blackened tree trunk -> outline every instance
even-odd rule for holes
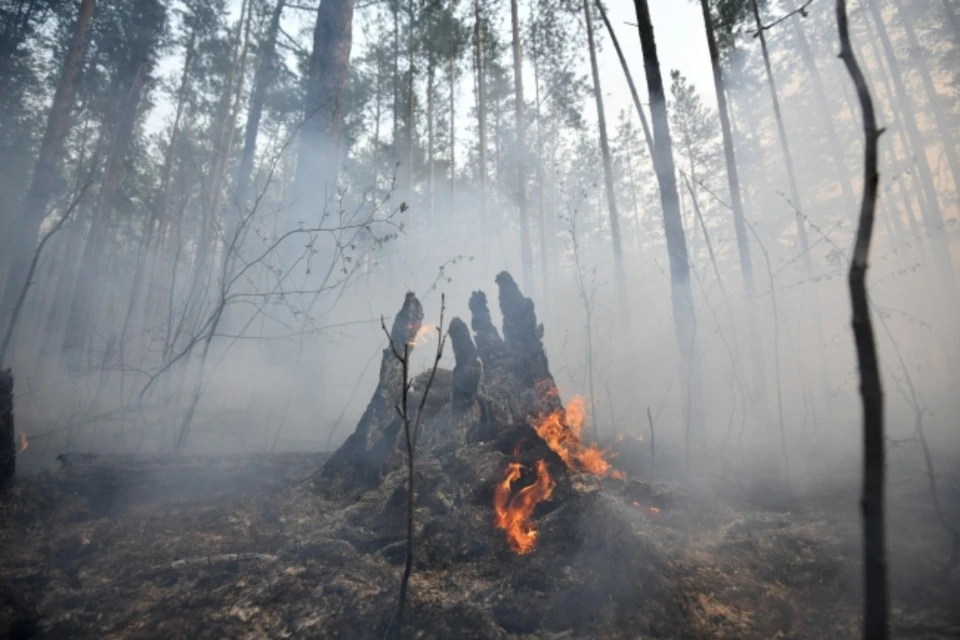
[[[880,132],[877,126],[873,103],[867,83],[853,52],[849,32],[845,0],[837,0],[836,7],[841,46],[841,57],[855,85],[861,105],[865,140],[863,200],[861,206],[859,223],[849,275],[849,285],[853,310],[853,328],[860,371],[863,412],[863,484],[861,506],[863,526],[864,590],[865,598],[864,637],[873,640],[886,640],[889,634],[888,621],[889,601],[885,550],[884,495],[884,440],[883,398],[877,353],[870,315],[869,300],[865,281],[872,235],[879,182],[877,149]]]
[[[532,248],[527,199],[526,148],[524,110],[525,106],[523,89],[522,68],[522,54],[518,8],[518,0],[511,0],[511,15],[513,62],[515,97],[516,129],[517,187],[517,199],[520,218],[522,278],[525,290],[533,292]]]
[[[300,199],[312,191],[316,194],[316,186],[320,185],[322,195],[329,197],[335,193],[339,166],[339,146],[344,117],[344,93],[349,73],[349,64],[352,42],[353,0],[325,0],[320,6],[317,15],[307,88],[305,119],[302,129],[296,177],[296,193]]]
[[[590,0],[583,0],[583,3],[595,97],[598,117],[598,124],[608,206],[614,254],[615,273],[622,321],[625,327],[629,322],[629,305],[620,227],[610,150],[600,78],[597,60]]]
[[[672,296],[675,326],[683,360],[688,430],[695,431],[700,430],[702,409],[700,387],[697,381],[695,355],[695,317],[686,242],[681,214],[665,95],[654,32],[647,0],[635,0],[639,33],[649,94],[654,145],[653,161],[659,185],[670,269]]]
[[[5,326],[19,293],[25,284],[24,279],[37,243],[39,231],[55,184],[62,154],[63,143],[70,129],[70,117],[88,41],[88,37],[95,7],[95,0],[82,0],[79,6],[77,21],[55,91],[32,180],[26,193],[17,228],[17,241],[11,245],[10,265],[0,308],[0,327]]]
[[[263,108],[267,90],[274,80],[276,41],[279,30],[280,21],[286,0],[277,0],[266,32],[262,41],[250,100],[245,128],[244,145],[240,161],[236,187],[236,197],[238,206],[242,208],[246,205]]]
[[[10,369],[0,369],[0,490],[5,489],[14,480],[17,451],[16,447],[13,408],[13,375]]]
[[[632,99],[642,128],[645,140],[651,159],[655,158],[653,139],[647,119],[643,111],[638,93],[626,60],[615,33],[600,0],[596,0],[596,5],[599,11],[608,33],[613,43],[630,90]]]

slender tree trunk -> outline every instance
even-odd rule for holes
[[[236,198],[239,207],[244,207],[247,201],[263,108],[267,90],[274,80],[274,72],[276,41],[279,30],[280,21],[286,0],[277,0],[267,30],[261,43],[253,89],[251,93],[245,130],[244,145],[239,166],[236,189]]]
[[[596,0],[596,5],[613,43],[621,65],[621,67],[627,80],[633,102],[641,124],[648,150],[652,161],[654,161],[655,156],[653,139],[648,122],[642,108],[639,96],[633,78],[618,40],[600,0]]]
[[[428,60],[427,103],[427,119],[428,139],[427,143],[428,179],[429,223],[432,227],[435,220],[435,182],[434,139],[434,120],[435,116],[434,101],[436,66],[432,53]]]
[[[455,91],[456,73],[456,57],[452,53],[449,60],[449,115],[450,137],[450,181],[451,211],[455,211],[456,199],[456,128],[455,107],[456,95]]]
[[[914,151],[917,168],[927,204],[921,211],[926,229],[929,234],[936,267],[944,293],[951,300],[956,300],[960,292],[949,247],[944,236],[944,219],[929,163],[925,145],[917,124],[917,116],[903,80],[903,74],[875,0],[869,0],[865,5],[874,25],[877,38],[882,48],[893,86],[897,106],[903,115],[902,119],[910,144]]]
[[[801,57],[812,82],[814,98],[820,120],[829,145],[836,173],[836,177],[840,184],[842,191],[844,205],[851,214],[855,211],[856,200],[853,193],[851,176],[846,165],[845,154],[841,146],[841,140],[834,124],[832,112],[828,102],[826,90],[808,39],[801,20],[794,17],[791,22]],[[793,12],[796,8],[796,0],[789,0],[786,4],[786,9]]]
[[[407,166],[405,187],[408,204],[412,202],[414,195],[414,171],[416,128],[416,100],[414,50],[414,28],[415,22],[413,0],[407,0],[408,23],[407,34],[407,57],[408,61],[407,90],[407,105],[406,156]]]
[[[750,334],[753,339],[749,339],[752,368],[752,382],[755,408],[760,410],[760,421],[766,421],[767,398],[765,366],[761,343],[756,337],[760,335],[756,298],[755,280],[745,221],[739,174],[722,69],[713,21],[713,17],[708,0],[700,0],[710,57],[721,130],[734,225],[743,282],[746,293],[745,308]]]
[[[535,102],[537,126],[537,176],[538,224],[540,240],[540,259],[542,295],[542,304],[549,307],[549,280],[548,257],[545,220],[544,181],[545,177],[544,166],[544,145],[542,128],[543,122],[541,107],[539,64],[541,52],[537,38],[536,24],[534,26],[533,60],[534,72]],[[548,309],[544,309],[545,315]]]
[[[809,243],[803,213],[804,209],[797,183],[793,160],[782,115],[764,30],[758,7],[757,0],[750,0],[751,6],[757,29],[769,88],[782,152],[784,157],[784,161],[793,205],[796,209],[796,220],[798,236],[801,250],[804,254],[803,261],[808,277],[813,277],[813,268],[809,250]]]
[[[914,53],[911,58],[920,75],[927,98],[928,113],[932,113],[936,127],[936,134],[944,150],[953,180],[955,193],[960,194],[960,157],[957,152],[957,147],[954,132],[957,128],[956,124],[950,121],[944,109],[943,99],[936,89],[927,60],[927,54],[922,48],[917,38],[912,18],[909,11],[903,9],[900,1],[894,0],[893,4],[899,17],[898,22],[906,34],[909,50]]]
[[[525,108],[522,73],[522,53],[520,35],[520,24],[518,10],[518,0],[511,0],[511,16],[516,125],[517,186],[517,196],[520,219],[520,227],[521,259],[524,287],[532,296],[533,286],[532,247],[527,202],[526,144],[524,113]]]
[[[38,241],[39,230],[46,213],[45,209],[53,192],[60,163],[64,141],[69,131],[74,100],[88,41],[89,32],[96,4],[94,0],[82,0],[79,6],[76,23],[54,94],[32,179],[25,196],[16,231],[17,240],[12,244],[9,266],[0,309],[0,327],[5,327],[24,283],[25,276]],[[0,260],[0,272],[4,260]]]
[[[478,100],[478,147],[479,175],[481,190],[480,216],[481,220],[481,269],[486,270],[488,250],[487,189],[487,138],[486,89],[480,0],[474,0],[475,23],[474,28],[476,59],[476,77]]]
[[[98,295],[101,261],[110,241],[109,234],[123,176],[125,160],[133,135],[141,98],[149,51],[145,49],[140,52],[140,63],[135,69],[127,96],[120,113],[117,128],[87,239],[79,265],[77,283],[73,291],[66,326],[63,351],[71,356],[67,366],[75,366],[82,355],[92,328],[91,324],[100,299]]]
[[[887,580],[884,513],[885,465],[884,407],[878,357],[870,315],[869,299],[866,287],[866,274],[872,236],[879,181],[877,151],[880,132],[877,125],[870,91],[852,49],[848,27],[845,0],[836,0],[837,16],[841,45],[841,56],[856,87],[861,104],[865,142],[864,167],[864,191],[857,234],[849,276],[849,285],[853,311],[853,328],[860,372],[863,413],[863,485],[861,503],[863,530],[864,586],[865,601],[864,622],[864,637],[873,640],[884,640],[889,636],[888,619],[889,598]]]
[[[659,184],[670,269],[674,321],[683,361],[683,375],[688,429],[699,434],[702,424],[702,399],[695,353],[695,329],[696,323],[686,243],[681,215],[664,89],[654,32],[647,0],[635,0],[636,13],[651,106],[654,146],[653,161]]]
[[[620,224],[615,188],[602,91],[596,53],[590,0],[583,0],[583,7],[586,25],[595,99],[597,111],[600,142],[604,172],[605,184],[614,254],[614,263],[621,317],[624,328],[628,325],[630,316]]]

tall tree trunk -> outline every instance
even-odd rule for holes
[[[583,0],[583,7],[586,25],[595,99],[597,111],[598,124],[611,232],[613,244],[615,274],[616,278],[621,317],[624,327],[628,326],[630,313],[619,218],[615,188],[602,91],[597,60],[590,0]]]
[[[434,101],[436,66],[435,61],[431,53],[428,60],[427,103],[427,117],[428,141],[427,145],[428,167],[428,189],[429,211],[429,224],[432,226],[435,220],[435,175],[434,152],[434,117],[435,119]]]
[[[938,273],[944,293],[951,300],[956,300],[960,292],[949,247],[944,236],[944,219],[929,163],[925,145],[917,124],[917,115],[904,83],[901,69],[875,0],[869,0],[865,4],[871,18],[886,61],[896,98],[897,107],[903,115],[902,121],[914,152],[920,180],[927,202],[921,211],[935,259],[935,267]]]
[[[45,210],[55,186],[64,141],[70,129],[70,118],[80,74],[84,59],[95,6],[95,0],[81,0],[75,25],[62,70],[58,79],[32,179],[27,191],[17,225],[16,240],[12,246],[8,271],[0,309],[0,327],[5,327],[16,301],[25,283],[26,274],[38,241],[39,230],[46,212]]]
[[[654,32],[647,0],[635,0],[638,28],[649,92],[654,145],[653,161],[660,188],[660,194],[669,261],[675,327],[682,356],[687,429],[698,433],[702,425],[702,398],[695,354],[695,316],[686,243],[681,215],[665,96]]]
[[[481,220],[481,268],[485,271],[488,255],[488,237],[487,202],[487,126],[485,73],[480,0],[474,0],[475,23],[474,27],[476,67],[478,133],[478,157],[481,194],[480,214]]]
[[[184,64],[177,96],[177,104],[168,147],[165,153],[158,196],[150,215],[148,223],[141,238],[131,290],[126,311],[121,329],[118,347],[122,364],[123,360],[127,332],[139,305],[141,290],[144,284],[153,283],[159,252],[150,250],[155,246],[154,238],[160,236],[160,230],[166,217],[167,201],[177,138],[185,104],[185,96],[187,83],[194,56],[195,37],[192,33],[185,54]],[[144,310],[144,317],[152,317],[150,310]],[[154,296],[148,306],[156,302]],[[143,279],[144,273],[148,275],[147,279]],[[146,261],[150,261],[149,268]]]
[[[523,81],[522,76],[522,53],[520,35],[520,24],[518,10],[518,0],[511,0],[511,15],[513,62],[515,97],[516,129],[517,186],[517,199],[520,217],[520,225],[521,261],[525,291],[533,292],[532,246],[527,204],[526,143],[525,134]]]
[[[957,126],[950,121],[944,109],[943,99],[936,89],[929,67],[926,54],[918,41],[910,12],[903,9],[900,2],[895,0],[892,4],[899,15],[898,23],[902,26],[907,38],[909,50],[914,53],[911,58],[920,75],[927,98],[928,113],[932,113],[936,127],[936,134],[944,150],[953,179],[955,193],[960,194],[960,157],[957,152],[957,147],[954,135]]]
[[[856,209],[856,201],[852,187],[852,180],[845,159],[845,154],[841,145],[841,141],[833,121],[833,113],[829,105],[826,90],[808,39],[800,19],[792,18],[791,22],[801,57],[812,81],[814,98],[820,120],[830,148],[836,174],[842,190],[844,206],[853,216]],[[786,9],[793,12],[796,8],[795,0],[789,0],[786,4]]]
[[[297,165],[295,189],[299,198],[316,191],[315,185],[320,185],[322,195],[331,196],[335,193],[339,167],[339,147],[344,117],[344,93],[349,73],[349,65],[352,42],[353,0],[324,0],[318,10],[314,33],[313,50],[308,81],[304,124],[301,131],[300,154]]]
[[[639,96],[633,78],[618,40],[600,0],[596,0],[596,5],[613,43],[629,87],[634,105],[639,118],[649,153],[652,161],[655,161],[655,156],[653,139],[648,122],[642,108]]]
[[[808,277],[813,277],[813,268],[809,250],[809,245],[805,223],[802,213],[804,209],[798,186],[791,152],[783,119],[775,81],[769,55],[764,28],[760,15],[757,0],[750,0],[752,12],[754,16],[761,48],[776,123],[793,205],[796,209],[796,222],[800,248],[804,255],[802,260],[807,272]]]
[[[275,62],[276,41],[279,30],[280,21],[286,0],[277,0],[268,26],[262,42],[254,80],[254,86],[250,98],[244,138],[244,145],[239,166],[236,188],[237,205],[242,208],[246,205],[253,166],[261,118],[267,90],[273,81],[273,66]]]
[[[124,171],[125,158],[132,139],[143,89],[149,52],[146,47],[139,53],[140,64],[129,69],[136,71],[129,80],[130,88],[121,110],[117,127],[87,239],[78,269],[77,283],[74,288],[66,324],[63,351],[69,357],[68,366],[76,366],[85,349],[95,312],[99,307],[100,265],[110,239],[111,219],[115,210]]]
[[[455,211],[456,197],[456,128],[455,109],[456,95],[455,91],[456,81],[456,56],[452,53],[449,60],[449,117],[450,139],[450,191],[451,201],[450,203],[451,211]]]
[[[807,234],[804,208],[797,182],[794,165],[777,92],[777,88],[769,55],[764,28],[760,15],[757,0],[750,0],[761,48],[777,129],[786,170],[792,203],[794,209],[798,236],[803,263],[808,279],[814,278],[814,271]],[[810,298],[818,343],[825,346],[822,317],[817,291],[812,289],[807,292]],[[820,377],[824,402],[830,398],[829,374],[822,352],[819,352]]]
[[[541,52],[539,43],[537,39],[537,29],[535,23],[533,33],[533,55],[535,98],[535,102],[537,126],[537,173],[538,227],[540,239],[540,257],[541,281],[543,292],[541,299],[542,303],[545,307],[549,307],[549,276],[545,218],[544,183],[545,176],[544,167],[544,146],[542,126],[543,122],[541,107],[539,64]],[[542,312],[546,315],[549,310],[545,308]]]
[[[416,126],[416,102],[414,49],[414,28],[415,22],[413,0],[407,0],[407,15],[408,19],[407,36],[407,58],[408,62],[407,81],[407,105],[406,116],[407,120],[405,153],[406,167],[405,194],[408,204],[412,204],[414,193],[414,173]]]
[[[731,203],[733,211],[734,225],[743,282],[746,293],[745,308],[751,339],[749,340],[752,366],[752,382],[755,408],[759,409],[761,421],[765,420],[767,408],[767,397],[765,367],[761,343],[756,337],[760,335],[757,309],[755,280],[745,221],[738,168],[723,75],[712,15],[708,0],[700,0],[711,61],[711,65],[719,116]]]

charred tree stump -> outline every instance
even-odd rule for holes
[[[0,490],[7,488],[12,482],[14,478],[17,452],[16,447],[13,408],[13,375],[10,369],[0,370]]]
[[[398,435],[402,427],[402,421],[395,410],[405,385],[402,364],[395,357],[390,345],[383,350],[378,384],[372,398],[360,420],[355,431],[335,453],[322,469],[322,476],[328,479],[342,481],[345,485],[364,487],[375,486],[381,479],[388,459],[397,447]],[[394,320],[390,336],[394,345],[401,349],[406,343],[412,353],[414,340],[423,320],[423,307],[413,293],[408,292],[401,309]]]

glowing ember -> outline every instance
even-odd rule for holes
[[[647,510],[650,515],[657,515],[661,512],[660,511],[657,507],[651,506]]]
[[[521,476],[523,466],[519,463],[510,463],[506,476],[495,488],[494,503],[496,518],[496,526],[506,531],[509,546],[518,554],[525,554],[532,550],[536,544],[537,530],[535,523],[530,519],[536,506],[550,497],[556,485],[555,481],[550,477],[544,459],[536,462],[537,477],[534,483],[523,488],[511,497],[511,487]]]
[[[29,446],[29,442],[25,433],[21,432],[20,431],[19,436],[20,449],[18,454],[22,454]]]
[[[417,331],[410,341],[410,345],[415,346],[420,346],[426,343],[431,334],[435,332],[437,328],[436,325],[430,324],[423,324]]]

